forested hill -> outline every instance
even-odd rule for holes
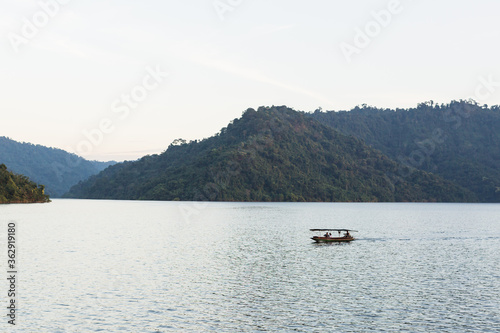
[[[44,185],[39,186],[35,183],[31,181],[25,176],[15,174],[7,170],[7,168],[4,164],[0,164],[0,204],[11,203],[42,203],[49,202],[49,196],[44,193]]]
[[[236,119],[214,136],[199,142],[188,142],[177,140],[161,155],[146,156],[137,161],[117,164],[109,168],[72,188],[67,196],[78,198],[135,199],[152,200],[206,200],[229,201],[449,201],[476,201],[475,196],[468,191],[437,176],[420,171],[411,172],[407,177],[397,177],[398,171],[406,169],[353,137],[346,136],[302,113],[283,107],[261,108],[257,111],[249,108],[240,119]]]
[[[431,102],[420,104],[417,108],[392,110],[388,109],[379,109],[367,106],[359,107],[347,112],[321,112],[317,110],[311,117],[338,130],[347,135],[353,135],[373,147],[380,150],[388,156],[410,167],[431,172],[470,190],[483,202],[500,202],[500,106],[480,106],[472,101],[454,101],[446,105],[436,105]],[[401,177],[406,174],[401,172]]]
[[[20,143],[5,137],[0,137],[0,163],[7,164],[10,170],[16,173],[26,175],[32,180],[38,183],[45,184],[47,193],[54,197],[60,197],[70,189],[70,187],[87,178],[92,175],[96,174],[108,166],[116,162],[105,162],[89,161],[60,149],[50,148],[44,146],[27,143]]]

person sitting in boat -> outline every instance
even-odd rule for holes
[[[344,237],[350,237],[349,231],[345,231],[347,232],[344,234]]]
[[[324,235],[324,237],[329,238],[329,234],[327,231]]]

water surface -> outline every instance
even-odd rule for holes
[[[1,236],[4,252],[7,223],[15,220],[19,234],[19,298],[18,324],[14,330],[4,321],[0,326],[17,332],[265,332],[271,331],[294,332],[402,332],[499,332],[500,326],[500,204],[403,204],[317,203],[208,203],[69,200],[55,200],[49,204],[0,206]],[[316,244],[311,242],[309,228],[348,228],[358,230],[357,240],[349,244]]]

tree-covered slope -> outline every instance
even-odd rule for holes
[[[49,196],[44,193],[44,185],[39,186],[35,183],[31,181],[26,176],[15,174],[7,170],[7,168],[4,164],[0,164],[0,204],[11,203],[40,203],[49,202]]]
[[[60,149],[50,148],[39,145],[27,143],[20,143],[5,137],[0,137],[0,163],[6,164],[13,172],[25,175],[37,183],[41,183],[46,185],[46,192],[53,197],[60,197],[70,189],[70,187],[85,179],[99,172],[108,166],[116,162],[106,162],[89,161]]]
[[[80,198],[139,199],[148,200],[212,200],[235,201],[474,201],[475,197],[469,192],[439,177],[420,171],[413,172],[405,180],[393,176],[403,167],[379,152],[367,146],[354,137],[349,137],[300,113],[284,107],[248,109],[240,119],[236,119],[214,137],[198,142],[186,143],[179,139],[160,155],[147,156],[135,162],[121,163],[111,167],[72,188],[68,196]]]
[[[336,129],[347,135],[353,135],[373,147],[380,150],[388,156],[410,167],[434,173],[472,191],[483,202],[500,202],[500,107],[479,106],[474,102],[454,101],[447,105],[435,105],[430,102],[421,104],[415,109],[378,109],[366,106],[346,112],[324,112],[316,111],[311,117]],[[404,178],[407,173],[399,171],[398,176]]]

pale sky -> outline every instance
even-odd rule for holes
[[[429,99],[442,104],[453,100],[473,98],[481,104],[500,104],[500,1],[496,0],[399,0],[370,0],[346,1],[324,0],[142,0],[0,0],[0,135],[16,140],[65,149],[89,159],[122,161],[162,152],[176,137],[191,140],[212,136],[249,107],[286,105],[296,110],[313,111],[320,106],[325,110],[347,110],[364,103],[378,107],[412,107]]]

